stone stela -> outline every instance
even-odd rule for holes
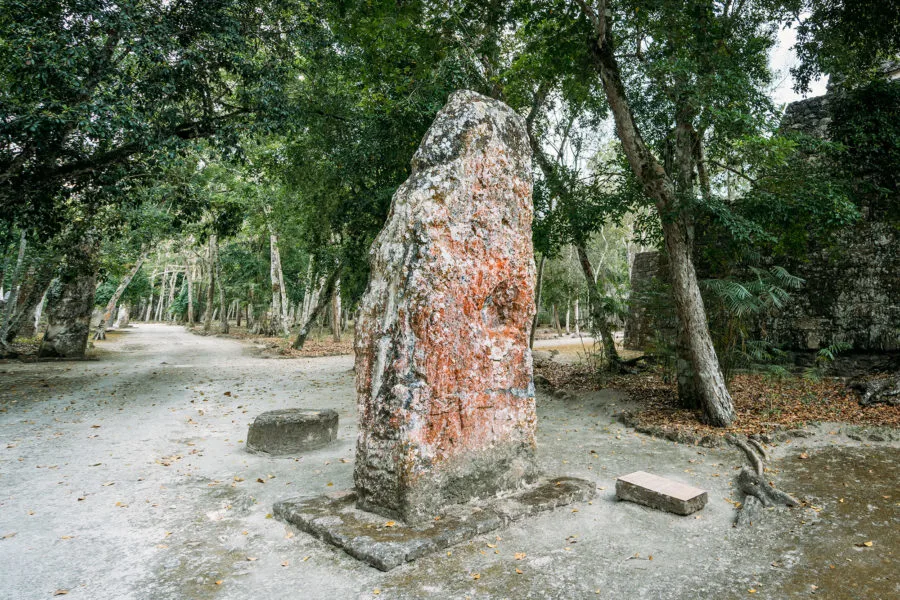
[[[357,319],[355,344],[359,431],[354,476],[356,491],[345,496],[277,503],[276,515],[382,569],[432,550],[455,543],[534,512],[593,497],[595,484],[580,480],[548,480],[538,485],[535,434],[536,421],[532,361],[528,343],[535,306],[535,269],[531,237],[532,207],[531,152],[523,118],[503,103],[469,91],[455,92],[435,119],[414,156],[411,176],[395,192],[387,222],[370,251],[371,276]],[[454,529],[453,536],[426,526],[450,508],[462,523],[470,522],[459,510],[477,512],[484,525]],[[387,518],[402,521],[388,528],[377,526]],[[401,559],[383,560],[387,553]]]

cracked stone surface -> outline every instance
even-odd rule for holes
[[[503,103],[468,91],[455,92],[436,117],[413,158],[410,178],[395,192],[388,221],[371,248],[371,278],[360,308],[355,341],[360,434],[358,439],[355,478],[361,508],[410,522],[427,520],[442,506],[490,496],[535,481],[535,413],[532,358],[527,344],[534,310],[535,271],[532,244],[531,154],[523,119]]]

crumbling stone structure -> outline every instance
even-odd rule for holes
[[[810,248],[807,257],[783,265],[793,274],[803,278],[806,282],[802,289],[794,293],[784,307],[760,325],[769,339],[791,353],[795,362],[802,365],[812,363],[817,351],[839,342],[850,344],[852,349],[840,356],[836,364],[840,373],[852,374],[900,367],[900,230],[893,224],[884,221],[879,214],[868,211],[863,203],[861,220],[838,234],[836,244]],[[655,326],[647,307],[654,277],[665,278],[664,261],[656,252],[636,256],[632,272],[632,304],[626,325],[625,346],[634,349],[646,349]],[[781,129],[825,138],[832,119],[829,107],[837,90],[831,90],[827,95],[795,102],[787,107]]]

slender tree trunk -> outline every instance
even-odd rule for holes
[[[529,338],[529,347],[533,349],[536,331],[538,327],[538,318],[540,309],[543,283],[543,275],[546,256],[542,254],[539,262],[536,283],[535,299],[536,309]]]
[[[177,280],[179,273],[179,269],[173,269],[172,271],[170,283],[168,287],[168,295],[164,309],[163,315],[166,321],[170,322],[174,321],[174,315],[171,311],[175,297],[175,291],[177,284]]]
[[[156,274],[154,271],[151,275],[149,284],[150,290],[150,295],[144,316],[144,321],[148,322],[151,320],[154,303],[153,297],[154,283]]]
[[[557,335],[561,335],[562,330],[560,322],[558,306],[555,302],[552,306],[553,318],[554,323],[554,327],[557,333]]]
[[[214,251],[213,249],[216,243],[215,235],[214,234],[209,237],[207,252],[207,271],[206,294],[206,302],[204,316],[204,325],[203,329],[204,333],[210,333],[212,325],[213,315],[213,304],[215,284]]]
[[[577,297],[574,301],[574,327],[576,335],[580,336],[580,301]]]
[[[161,321],[163,313],[166,294],[169,271],[167,265],[165,265],[163,273],[160,280],[160,285],[161,287],[154,319],[156,321]]]
[[[215,278],[219,299],[219,314],[221,318],[220,325],[221,333],[225,334],[229,333],[229,324],[227,318],[226,301],[221,273],[221,265],[218,250],[217,241],[214,241],[214,256]]]
[[[188,327],[193,327],[195,323],[194,314],[193,286],[194,270],[194,264],[193,259],[188,259],[186,266],[187,290],[187,307],[186,318]]]
[[[287,337],[290,333],[287,311],[288,305],[278,245],[278,239],[270,226],[270,276],[272,288],[272,314],[274,329]]]
[[[610,329],[603,306],[602,298],[598,291],[596,277],[585,248],[580,244],[575,244],[581,268],[587,284],[589,297],[589,306],[593,329],[599,333],[602,345],[608,361],[615,369],[621,361],[616,349],[613,335]]]
[[[85,238],[66,259],[66,263],[60,274],[58,284],[53,287],[47,297],[48,307],[46,311],[48,319],[48,326],[38,352],[41,357],[79,358],[84,356],[90,331],[90,324],[96,288],[97,257],[99,243]]]
[[[340,277],[338,277],[334,284],[331,296],[331,320],[333,341],[339,343],[341,340],[341,300]]]
[[[630,165],[645,194],[654,200],[661,219],[667,252],[670,262],[670,274],[677,313],[685,336],[702,406],[707,420],[714,426],[729,426],[735,418],[734,408],[713,345],[692,259],[692,230],[690,220],[690,190],[683,188],[677,191],[673,181],[642,139],[626,95],[613,45],[613,40],[606,14],[605,2],[601,2],[600,10],[596,11],[583,0],[576,0],[594,27],[595,36],[589,43],[594,65],[599,73],[616,126],[616,131]],[[682,109],[676,115],[676,135],[678,170],[678,178],[682,180],[687,170],[684,159],[695,156],[691,150],[693,137]],[[683,138],[691,138],[686,144]]]
[[[310,306],[308,314],[302,324],[295,340],[291,346],[295,349],[302,349],[303,346],[319,314],[327,303],[340,272],[340,268],[338,265],[328,276],[320,278],[318,287],[314,290],[314,303]]]
[[[565,316],[565,331],[568,336],[571,331],[570,326],[570,322],[571,302],[567,301]]]
[[[21,276],[27,242],[25,229],[22,229],[20,237],[20,241],[17,259],[9,294],[4,307],[2,318],[2,322],[0,322],[0,346],[4,351],[8,348],[7,337],[12,326],[18,299],[18,294],[21,284]]]

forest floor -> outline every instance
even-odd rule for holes
[[[599,487],[595,500],[543,514],[383,574],[271,517],[273,503],[289,497],[308,497],[351,487],[356,426],[351,355],[281,360],[267,358],[250,342],[190,334],[180,327],[142,324],[97,342],[92,361],[1,362],[0,369],[0,598],[16,600],[60,596],[89,599],[314,599],[699,598],[890,598],[898,596],[897,555],[900,550],[900,442],[860,439],[858,425],[807,426],[802,438],[786,434],[769,444],[771,481],[804,500],[802,508],[772,510],[751,527],[733,527],[737,508],[731,480],[745,457],[729,445],[706,448],[641,434],[621,423],[619,413],[638,407],[622,391],[578,388],[561,397],[538,391],[538,458],[545,473],[590,479]],[[293,458],[277,459],[248,453],[243,444],[249,422],[262,411],[294,406],[337,409],[342,422],[334,445]],[[615,477],[643,469],[709,490],[709,504],[696,515],[681,517],[614,500]]]

